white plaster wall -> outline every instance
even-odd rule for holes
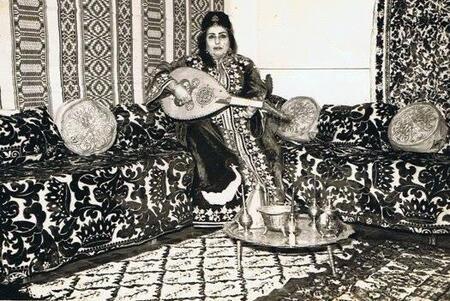
[[[234,28],[234,33],[238,46],[238,52],[253,59],[258,64],[258,37],[257,33],[259,29],[258,18],[258,0],[225,0],[225,12],[229,14]]]
[[[263,76],[268,73],[272,75],[274,83],[274,93],[287,98],[302,95],[312,96],[321,104],[353,104],[370,101],[370,47],[372,24],[372,15],[374,0],[266,0],[260,1],[250,0],[227,0],[225,9],[232,19],[239,48],[239,52],[252,58],[260,69]]]
[[[12,48],[11,29],[9,5],[8,1],[0,0],[0,56],[1,60],[0,67],[0,114],[7,114],[12,112],[15,108],[15,99],[13,82],[9,80],[14,73],[14,66],[12,60],[12,55],[11,50]]]
[[[281,69],[269,70],[264,69],[260,72],[263,78],[268,73],[272,75],[274,86],[273,94],[279,95],[288,99],[297,96],[308,96],[313,98],[320,104],[355,104],[370,101],[369,91],[370,85],[370,78],[368,70],[361,70],[345,69],[335,70],[331,69],[289,70],[285,70]]]

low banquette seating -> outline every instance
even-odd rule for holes
[[[29,110],[10,116],[0,116],[0,257],[0,281],[9,282],[29,276],[34,273],[55,269],[65,263],[87,256],[92,256],[113,249],[141,243],[192,223],[194,211],[190,193],[193,177],[194,163],[192,157],[175,139],[175,124],[156,106],[134,105],[117,105],[112,109],[117,121],[117,137],[112,147],[102,154],[85,157],[71,153],[65,146],[53,121],[45,108]],[[329,204],[333,206],[343,221],[422,234],[448,235],[450,228],[450,151],[448,144],[439,154],[421,154],[394,150],[390,145],[387,133],[389,122],[398,110],[394,105],[381,103],[364,103],[353,106],[326,105],[320,110],[317,136],[309,142],[296,142],[281,140],[284,165],[284,183],[288,200],[294,194],[300,211],[308,212],[314,203],[320,209]],[[286,100],[271,97],[279,105]]]
[[[192,201],[189,193],[193,177],[193,158],[175,141],[174,126],[159,108],[153,108],[136,105],[119,105],[113,108],[117,123],[117,138],[112,147],[102,154],[85,157],[72,153],[66,148],[56,127],[46,108],[28,110],[9,116],[0,116],[0,282],[11,282],[38,272],[55,269],[67,262],[86,256],[92,256],[116,248],[138,244],[189,224],[192,220]]]
[[[354,106],[344,105],[326,105],[322,107],[319,117],[316,137],[308,142],[283,142],[285,173],[284,177],[288,196],[292,194],[293,187],[297,195],[297,201],[302,210],[308,211],[316,198],[317,207],[326,206],[330,202],[345,222],[356,223],[425,234],[450,234],[450,145],[447,138],[447,144],[437,153],[416,153],[393,149],[388,138],[388,125],[399,109],[395,105],[383,103],[362,103]]]

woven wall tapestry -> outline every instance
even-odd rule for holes
[[[432,0],[428,1],[416,0],[377,0],[374,21],[375,37],[374,65],[374,79],[373,99],[377,101],[392,103],[401,107],[407,104],[422,101],[431,101],[440,107],[444,113],[450,111],[450,38],[448,31],[450,24],[450,2],[446,0]]]
[[[14,71],[16,75],[15,82],[17,102],[20,107],[27,107],[38,106],[47,103],[49,99],[48,86],[48,75],[47,52],[45,17],[44,5],[43,0],[30,1],[24,0],[16,0],[11,3],[12,7],[12,13],[11,17],[14,30],[12,34],[14,38],[13,48]]]
[[[224,0],[36,0],[1,0],[0,5],[0,54],[12,59],[4,63],[0,72],[1,106],[7,109],[20,109],[48,105],[54,113],[61,104],[84,97],[113,104],[122,103],[142,103],[146,101],[145,85],[152,70],[162,60],[171,61],[183,55],[190,54],[196,51],[194,40],[199,33],[200,21],[208,10],[224,10]]]

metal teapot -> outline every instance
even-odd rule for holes
[[[336,211],[332,209],[331,205],[328,205],[319,215],[316,220],[316,228],[319,234],[324,238],[334,238],[339,236],[343,229],[343,225],[341,221],[336,213]]]

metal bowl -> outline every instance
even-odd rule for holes
[[[282,232],[285,235],[285,226],[287,225],[291,209],[291,206],[281,205],[270,205],[266,206],[262,206],[257,210],[261,213],[265,226],[266,230]]]

